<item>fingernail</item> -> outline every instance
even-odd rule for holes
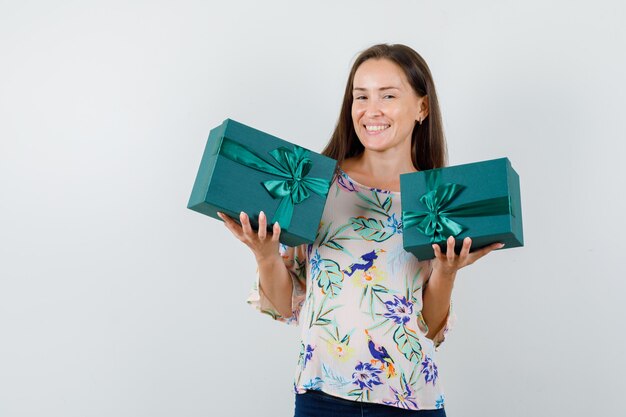
[[[240,213],[240,217],[245,217],[246,215],[246,213],[242,211]]]
[[[506,245],[504,243],[500,243],[499,246],[499,248],[502,248]]]
[[[265,216],[264,212],[262,211],[260,211],[259,216],[259,217],[264,216]]]

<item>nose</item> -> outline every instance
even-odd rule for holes
[[[367,106],[365,110],[367,116],[380,116],[382,113],[381,104],[378,100],[372,99],[368,101]]]

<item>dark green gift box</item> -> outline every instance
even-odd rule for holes
[[[455,251],[459,253],[464,238],[469,236],[472,240],[471,251],[497,242],[503,242],[507,248],[523,246],[523,234],[519,176],[512,167],[508,158],[491,160],[400,175],[403,217],[403,238],[404,248],[421,260],[434,258],[432,243],[438,243],[445,253],[446,247],[445,240],[450,236],[456,236]]]
[[[218,219],[217,212],[221,211],[239,222],[239,214],[242,210],[248,214],[253,228],[257,230],[259,211],[264,211],[268,219],[268,231],[277,220],[281,227],[281,243],[291,246],[314,241],[323,211],[329,187],[336,168],[336,161],[230,119],[226,119],[223,124],[211,130],[187,208]]]

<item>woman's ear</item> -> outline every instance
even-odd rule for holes
[[[418,101],[418,110],[419,108],[418,114],[416,118],[416,121],[421,124],[423,120],[425,120],[427,117],[429,113],[429,103],[428,96],[426,95],[421,97],[420,97]]]

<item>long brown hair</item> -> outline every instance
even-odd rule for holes
[[[334,132],[329,142],[321,153],[336,160],[341,164],[344,159],[361,154],[365,150],[355,133],[351,112],[353,101],[353,83],[355,74],[360,65],[371,59],[386,59],[398,65],[404,72],[411,86],[419,97],[428,96],[429,108],[428,116],[420,123],[415,125],[412,135],[412,162],[416,169],[424,170],[446,166],[447,160],[447,151],[440,109],[432,76],[424,59],[410,47],[400,44],[377,44],[363,51],[356,59],[349,74],[339,118]]]

